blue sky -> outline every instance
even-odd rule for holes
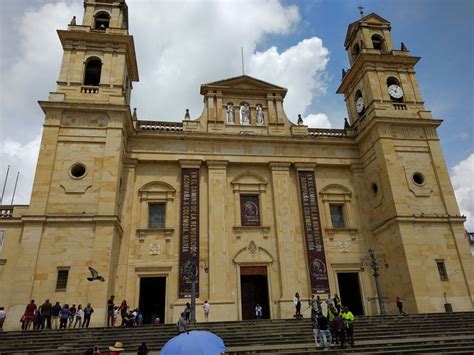
[[[341,111],[340,126],[342,126],[345,113],[344,96],[335,94],[340,82],[342,68],[348,68],[349,63],[343,44],[348,24],[360,18],[358,7],[361,3],[365,8],[365,14],[375,12],[391,22],[393,43],[397,48],[403,41],[412,55],[422,57],[415,69],[426,109],[432,111],[434,117],[445,120],[438,131],[447,163],[450,167],[465,159],[474,152],[474,74],[473,41],[474,31],[474,1],[470,0],[443,1],[439,0],[354,1],[348,0],[320,1],[285,1],[284,4],[295,4],[299,6],[302,20],[295,32],[287,36],[272,36],[257,48],[263,51],[267,45],[276,45],[280,48],[285,48],[304,38],[318,35],[323,41],[324,45],[330,52],[327,70],[329,77],[327,93],[312,104],[307,110],[326,112]]]
[[[293,123],[300,112],[307,123],[319,127],[342,127],[346,111],[342,95],[335,94],[340,82],[342,68],[348,68],[348,59],[343,44],[348,24],[360,18],[358,7],[362,3],[365,13],[375,12],[391,22],[393,43],[397,46],[403,41],[412,55],[422,57],[416,68],[418,81],[427,111],[431,110],[435,118],[444,120],[438,132],[461,212],[469,217],[468,229],[474,230],[474,176],[473,72],[474,0],[368,0],[364,1],[342,0],[316,0],[312,1],[272,0],[207,1],[199,0],[129,0],[130,34],[134,35],[140,79],[132,92],[132,107],[137,107],[139,120],[182,121],[186,107],[190,109],[192,119],[198,117],[202,109],[202,98],[199,94],[200,84],[241,75],[240,49],[243,45],[247,74],[288,88],[284,109]],[[44,116],[36,101],[46,100],[50,91],[54,92],[63,52],[55,30],[65,28],[74,14],[79,24],[82,20],[83,0],[0,0],[0,142],[0,180],[2,184],[7,166],[11,165],[10,177],[21,171],[15,203],[29,203]],[[10,178],[4,202],[9,203],[14,181]]]

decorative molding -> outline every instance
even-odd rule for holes
[[[2,266],[6,264],[7,260],[8,259],[0,259],[0,266]]]
[[[269,233],[271,228],[270,226],[234,226],[233,229],[235,235],[237,239],[241,238],[243,232],[248,231],[256,230],[260,230],[264,239],[266,239],[269,237]]]
[[[167,273],[171,271],[172,270],[172,266],[136,266],[135,268],[135,272],[138,273],[150,273],[154,272],[156,273],[161,272],[161,273],[165,272]]]
[[[314,171],[317,165],[318,164],[312,163],[294,163],[294,166],[297,171]]]
[[[159,255],[160,253],[160,245],[155,243],[153,243],[149,245],[149,255]]]
[[[146,237],[149,235],[153,234],[164,235],[166,242],[170,242],[174,233],[174,228],[141,228],[136,230],[136,232],[139,242],[144,242]]]
[[[350,228],[325,228],[325,231],[331,241],[332,240],[334,239],[334,234],[339,233],[349,234],[351,238],[351,240],[356,240],[357,238],[358,229]]]
[[[200,160],[179,160],[180,167],[183,168],[192,168],[199,169],[201,165],[202,161]]]

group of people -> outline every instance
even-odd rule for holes
[[[82,304],[69,306],[69,304],[65,304],[61,305],[59,301],[53,305],[47,298],[44,303],[38,306],[36,305],[35,300],[31,300],[29,304],[26,307],[25,311],[20,320],[22,330],[27,330],[31,328],[36,330],[43,329],[61,329],[81,327],[88,327],[94,310],[89,302],[83,309]]]
[[[107,302],[107,327],[116,326],[116,322],[120,314],[121,322],[120,326],[125,327],[132,327],[140,325],[143,323],[143,314],[136,308],[129,307],[125,299],[121,302],[120,306],[115,305],[114,300],[116,296],[112,295]]]
[[[354,346],[353,330],[355,317],[347,306],[343,307],[340,299],[336,293],[331,300],[329,294],[325,302],[328,310],[325,315],[323,311],[323,302],[319,295],[313,295],[309,302],[309,307],[311,307],[311,316],[313,327],[313,331],[316,345],[326,349],[332,344],[340,344],[341,347],[345,347],[346,342]],[[299,293],[296,293],[294,299],[295,309],[295,313],[294,317],[298,319],[302,319],[301,308],[301,299]]]

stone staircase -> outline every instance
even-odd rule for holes
[[[344,353],[362,353],[366,354],[389,353],[393,354],[410,353],[455,353],[470,354],[474,353],[474,312],[462,312],[458,313],[422,314],[403,316],[380,316],[360,317],[356,319],[354,337],[357,345],[353,348],[345,348]],[[100,328],[32,331],[22,332],[18,331],[0,333],[0,354],[83,354],[87,348],[97,345],[106,355],[108,346],[120,340],[131,355],[142,342],[146,342],[150,350],[157,351],[172,337],[176,335],[176,325],[148,326],[133,328]],[[223,337],[229,354],[255,354],[259,353],[296,354],[313,353],[320,350],[315,347],[310,320],[281,319],[273,320],[197,323],[193,328],[209,330]],[[341,348],[331,348],[328,353],[341,353]]]

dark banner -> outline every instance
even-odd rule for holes
[[[260,226],[259,198],[259,195],[240,195],[241,220],[241,226]]]
[[[300,195],[303,212],[303,220],[306,243],[307,254],[312,294],[329,293],[329,285],[327,271],[321,227],[320,220],[315,179],[314,172],[310,171],[301,171],[298,173],[299,179]]]
[[[196,297],[199,297],[199,277],[198,273],[199,265],[199,169],[195,168],[182,168],[181,183],[181,202],[180,225],[180,259],[179,298],[191,298],[192,278],[196,277]]]

